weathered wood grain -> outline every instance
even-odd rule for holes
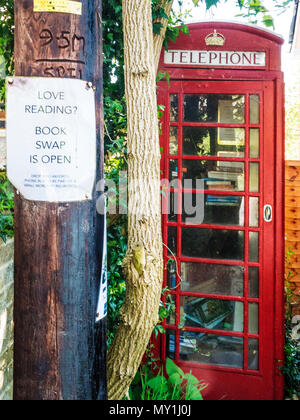
[[[95,318],[101,267],[103,221],[96,211],[97,192],[95,187],[93,201],[59,204],[28,201],[16,194],[15,207],[15,307],[14,399],[19,400],[89,400],[106,397],[105,348],[105,321],[95,328]],[[15,75],[20,76],[63,77],[78,78],[92,82],[96,88],[97,144],[97,180],[103,176],[103,128],[102,85],[101,16],[101,0],[91,0],[83,2],[83,12],[81,16],[58,13],[33,13],[33,0],[17,0],[15,4]]]
[[[285,192],[285,231],[286,239],[285,246],[287,253],[290,249],[294,255],[287,259],[286,266],[286,277],[290,279],[290,286],[295,294],[293,309],[295,313],[298,313],[298,308],[300,308],[300,295],[299,291],[300,275],[300,161],[286,161],[285,170],[285,181],[286,185]]]

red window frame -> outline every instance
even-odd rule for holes
[[[270,204],[273,208],[275,218],[279,207],[275,208],[275,184],[276,180],[275,165],[276,161],[275,148],[275,105],[274,82],[270,81],[173,81],[170,87],[164,82],[160,84],[158,100],[165,108],[162,126],[161,144],[163,149],[162,170],[162,179],[169,179],[168,166],[169,159],[178,159],[178,178],[182,179],[182,159],[203,160],[245,162],[245,192],[221,191],[203,191],[215,195],[230,196],[235,195],[245,197],[245,226],[201,225],[188,225],[182,224],[181,215],[178,215],[177,223],[169,222],[167,214],[163,214],[163,242],[167,244],[168,226],[177,226],[177,260],[179,274],[181,261],[223,264],[232,266],[237,265],[245,268],[244,279],[244,297],[238,297],[174,291],[168,293],[176,298],[176,325],[164,325],[167,330],[176,331],[175,362],[187,371],[192,370],[200,379],[211,378],[213,372],[217,372],[217,376],[221,381],[230,379],[232,395],[242,395],[241,389],[245,386],[245,392],[249,391],[249,387],[255,389],[254,394],[263,395],[271,399],[274,392],[274,361],[276,350],[274,330],[275,272],[275,244],[278,237],[275,233],[274,226],[274,220],[270,223],[264,222],[264,204]],[[202,332],[213,334],[243,337],[244,341],[244,365],[243,369],[201,364],[181,361],[179,356],[180,320],[180,296],[195,296],[242,302],[244,306],[244,332],[242,333],[184,327],[186,331]],[[182,151],[182,126],[244,127],[246,132],[245,151],[245,156],[241,158],[231,158],[183,156]],[[245,231],[244,261],[228,260],[201,259],[181,256],[181,233],[182,225],[196,229],[207,228]],[[240,94],[246,96],[245,107],[245,124],[231,124],[183,123],[183,94],[198,94]],[[251,338],[259,340],[259,368],[256,372],[248,369],[248,342]],[[260,294],[258,299],[249,298],[248,267],[259,267],[259,286]],[[249,193],[249,167],[251,162],[260,163],[260,188],[258,193]],[[260,95],[260,122],[257,126],[249,123],[249,98],[251,94]],[[250,128],[260,128],[260,153],[259,158],[249,158],[249,136]],[[249,334],[248,328],[249,314],[249,303],[259,303],[259,334]],[[259,245],[259,263],[249,263],[249,232],[259,232],[260,236]],[[254,228],[249,226],[249,197],[259,197],[259,228]],[[169,122],[169,100],[170,94],[179,94],[179,116],[178,123]],[[170,126],[177,126],[179,134],[177,155],[169,155],[169,134]],[[160,354],[164,361],[166,353],[166,342],[165,337],[161,337],[160,344]],[[164,250],[164,257],[165,265],[172,256],[165,245]],[[181,188],[179,188],[178,201],[178,208],[181,209]],[[166,200],[163,195],[162,202],[163,209],[167,205]],[[164,287],[167,283],[167,273],[165,268]],[[278,218],[282,217],[282,212],[278,212]],[[188,190],[185,192],[196,192],[196,190]],[[180,281],[177,276],[177,288]],[[212,393],[218,395],[217,389]],[[245,381],[241,382],[241,374]]]

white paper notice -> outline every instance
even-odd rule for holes
[[[93,88],[86,82],[75,79],[41,78],[32,78],[19,77],[7,79],[7,173],[10,180],[17,190],[28,200],[54,202],[62,202],[79,201],[91,199],[96,173],[96,131],[95,108],[95,94]]]

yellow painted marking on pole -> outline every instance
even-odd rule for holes
[[[64,13],[80,15],[82,14],[82,2],[77,1],[65,0],[34,0],[34,7],[33,11],[36,12],[43,12]]]

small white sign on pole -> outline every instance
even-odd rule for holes
[[[107,316],[107,306],[108,294],[107,287],[108,289],[107,272],[107,227],[106,212],[104,218],[104,225],[103,236],[104,234],[103,243],[103,247],[102,268],[101,277],[99,289],[99,294],[97,307],[96,322],[100,321]],[[103,207],[106,209],[106,199]]]
[[[51,202],[64,202],[81,201],[91,199],[96,175],[96,136],[95,95],[93,86],[87,82],[75,79],[43,78],[16,77],[7,79],[7,173],[10,180],[17,190],[28,200]]]

